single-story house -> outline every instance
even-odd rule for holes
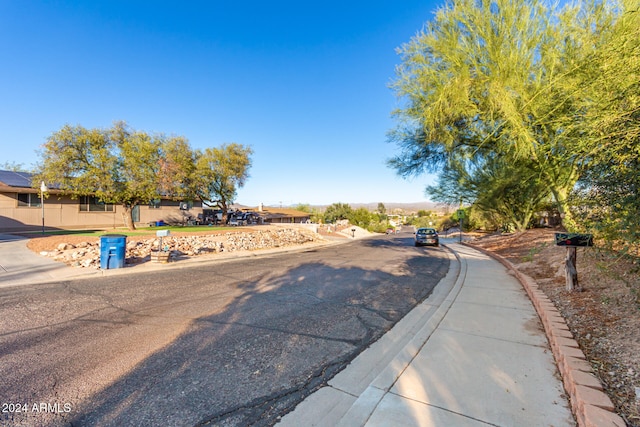
[[[43,225],[47,229],[89,229],[94,228],[103,229],[124,227],[123,206],[116,204],[106,204],[91,196],[83,196],[75,198],[65,195],[59,190],[51,188],[45,193],[44,206],[41,202],[41,194],[40,185],[32,186],[32,174],[25,172],[19,172],[0,170],[0,232],[25,231],[42,229]],[[185,206],[183,202],[166,199],[158,199],[147,205],[135,207],[133,214],[135,224],[145,226],[162,221],[169,223],[185,223],[202,212],[201,204],[189,204]]]
[[[43,225],[47,229],[104,229],[124,227],[123,206],[116,204],[106,204],[91,196],[71,197],[54,188],[50,188],[46,191],[43,205],[41,201],[41,192],[39,183],[32,183],[33,174],[25,172],[0,170],[0,232],[30,231],[42,229]],[[149,204],[136,207],[133,213],[134,223],[138,226],[147,226],[161,221],[171,224],[185,224],[198,218],[204,211],[201,203],[194,204],[167,199],[158,199]],[[309,221],[309,214],[292,209],[267,207],[261,205],[254,210],[260,217],[263,223],[303,223]]]
[[[310,214],[305,212],[299,211],[294,209],[273,207],[266,207],[261,204],[257,209],[257,213],[261,218],[263,223],[269,223],[273,224],[278,223],[307,223],[310,219]]]

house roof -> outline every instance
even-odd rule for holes
[[[27,188],[32,188],[32,174],[27,172],[20,172],[5,170],[0,170],[0,184],[3,184],[8,187]]]
[[[271,218],[289,218],[293,217],[296,218],[305,217],[309,217],[310,214],[305,212],[293,209],[273,207],[268,207],[264,206],[261,211],[257,208],[252,211],[264,217]]]

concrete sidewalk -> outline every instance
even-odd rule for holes
[[[478,251],[456,243],[447,244],[457,255],[450,254],[452,268],[428,299],[402,319],[390,332],[362,353],[326,386],[310,396],[277,425],[286,426],[576,426],[544,331],[534,308],[519,282],[499,263]]]
[[[28,239],[12,235],[0,235],[0,287],[5,287],[19,285],[39,284],[56,280],[97,274],[95,269],[89,272],[83,269],[69,267],[65,264],[43,256],[34,253],[26,247]]]

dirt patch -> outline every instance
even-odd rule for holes
[[[560,311],[603,386],[616,407],[616,412],[632,427],[640,427],[640,277],[638,260],[621,257],[598,248],[578,248],[577,267],[582,292],[567,292],[564,271],[565,248],[555,246],[553,230],[535,229],[520,233],[505,235],[496,234],[476,238],[472,243],[505,257],[524,273],[532,277]]]

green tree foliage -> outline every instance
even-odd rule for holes
[[[197,199],[197,192],[195,191],[196,159],[196,153],[192,150],[188,141],[185,137],[179,136],[175,136],[169,137],[161,136],[161,151],[159,181],[160,193],[165,196],[181,200],[193,200]]]
[[[589,156],[589,168],[582,178],[574,202],[580,218],[591,231],[604,238],[613,246],[640,255],[640,227],[638,223],[640,212],[640,105],[640,12],[638,1],[625,0],[621,4],[621,12],[610,32],[604,32],[601,37],[606,39],[599,49],[584,59],[572,77],[578,84],[582,93],[580,106],[585,112],[581,127],[586,136],[584,150]]]
[[[303,203],[296,205],[294,209],[303,212],[308,213],[312,213],[312,209],[310,205],[308,204],[301,204]]]
[[[640,257],[640,202],[639,198],[640,190],[640,162],[636,152],[635,159],[622,162],[617,161],[612,164],[599,163],[593,166],[574,194],[575,198],[574,202],[577,216],[588,230],[607,241],[610,247]]]
[[[249,170],[252,164],[251,157],[253,153],[251,148],[235,143],[230,143],[217,148],[208,148],[203,151],[196,152],[196,164],[193,179],[194,191],[198,198],[204,202],[216,202],[226,214],[230,205],[236,197],[238,188],[243,187],[249,176]]]
[[[452,204],[460,199],[472,205],[476,220],[482,219],[492,228],[508,226],[509,229],[524,230],[529,226],[536,211],[549,194],[548,187],[541,177],[536,165],[526,159],[507,162],[504,157],[490,155],[485,157],[476,156],[468,161],[450,162],[441,175],[437,186],[431,186],[426,189],[436,201]]]
[[[106,203],[120,204],[124,208],[123,219],[128,229],[135,229],[132,214],[134,207],[162,197],[178,200],[188,200],[217,201],[227,213],[227,205],[235,198],[237,189],[243,186],[246,181],[251,163],[251,149],[238,144],[226,144],[218,148],[208,148],[203,151],[193,151],[186,138],[179,136],[150,135],[146,132],[133,130],[123,122],[116,122],[110,129],[90,129],[79,126],[66,125],[47,139],[41,154],[42,162],[34,182],[45,181],[73,197],[91,195]]]
[[[334,203],[326,208],[324,215],[324,219],[326,223],[334,223],[340,220],[348,219],[353,212],[353,210],[350,205],[343,203]]]
[[[400,147],[400,154],[389,161],[389,165],[405,176],[430,171],[440,171],[452,161],[490,154],[504,157],[504,163],[523,161],[537,174],[553,195],[569,226],[570,222],[567,198],[588,162],[588,156],[575,148],[583,144],[584,134],[577,126],[566,126],[580,118],[580,91],[569,77],[585,57],[593,53],[602,41],[599,36],[611,20],[612,10],[585,0],[577,6],[555,9],[540,1],[508,0],[481,1],[461,0],[447,3],[418,35],[400,49],[402,63],[397,69],[397,78],[392,87],[407,104],[394,113],[400,124],[388,137]]]
[[[7,170],[17,172],[27,172],[27,171],[22,163],[10,162],[5,162],[0,164],[0,169],[5,170]]]
[[[377,214],[378,218],[378,222],[382,221],[383,222],[388,222],[387,210],[385,206],[382,202],[379,202],[377,206],[377,210],[374,212]]]
[[[440,218],[436,216],[423,216],[421,217],[415,217],[410,219],[409,223],[416,228],[425,227],[429,227],[438,229],[442,229],[443,223],[444,218]]]
[[[39,166],[40,171],[35,182],[43,181],[54,184],[65,193],[74,196],[91,195],[107,203],[121,204],[124,208],[123,219],[129,229],[135,229],[132,217],[132,209],[141,203],[147,203],[158,196],[159,163],[161,152],[161,141],[143,132],[132,130],[123,122],[118,122],[108,129],[89,129],[79,126],[66,125],[61,129],[50,136],[44,145],[41,155],[42,162]]]
[[[369,210],[363,207],[357,209],[352,211],[348,216],[348,218],[350,223],[366,229],[372,221],[374,216]]]
[[[314,223],[319,223],[323,221],[324,220],[324,216],[322,212],[317,208],[313,208],[308,204],[299,204],[294,208],[299,211],[308,213],[310,216],[310,220]]]

